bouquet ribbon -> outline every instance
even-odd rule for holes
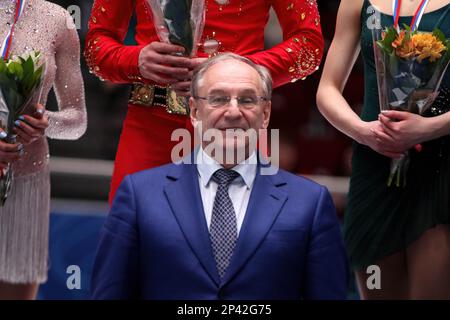
[[[416,11],[414,15],[410,26],[411,30],[412,31],[416,30],[418,27],[422,18],[426,8],[429,2],[429,0],[422,0]],[[392,4],[393,8],[393,12],[394,26],[398,31],[399,29],[399,24],[398,24],[400,16],[400,12],[402,0],[393,0]]]
[[[25,4],[25,0],[17,0],[16,2],[16,6],[15,11],[14,20],[10,29],[2,44],[1,51],[1,57],[6,61],[7,57],[8,58],[12,42],[12,38],[14,30],[14,28],[16,24],[23,12]]]

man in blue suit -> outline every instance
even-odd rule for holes
[[[347,261],[338,221],[330,195],[325,187],[281,170],[263,170],[272,168],[262,164],[248,136],[228,135],[230,131],[248,132],[267,128],[270,116],[271,78],[267,70],[242,57],[232,54],[224,54],[206,61],[195,73],[192,81],[191,118],[199,134],[207,133],[216,139],[205,139],[188,160],[180,164],[171,164],[127,176],[119,188],[102,232],[92,280],[93,298],[98,299],[234,299],[345,299],[347,288]]]

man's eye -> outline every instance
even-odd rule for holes
[[[257,98],[252,96],[242,96],[244,97],[239,97],[239,103],[242,104],[247,105],[256,104],[257,102]]]
[[[225,96],[212,96],[210,97],[209,98],[210,104],[217,104],[215,105],[226,104],[229,100],[229,98]]]

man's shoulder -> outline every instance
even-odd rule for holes
[[[160,181],[166,180],[168,176],[174,175],[181,170],[185,169],[183,164],[170,163],[165,165],[160,166],[144,170],[131,174],[128,176],[130,180],[137,184],[150,181],[150,180],[154,183],[158,183]]]
[[[320,184],[308,178],[295,174],[289,172],[282,169],[279,169],[276,175],[273,176],[273,180],[277,183],[285,183],[288,188],[290,192],[306,191],[310,193],[319,194],[326,188]]]

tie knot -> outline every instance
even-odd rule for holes
[[[220,185],[224,185],[227,186],[235,179],[239,176],[239,173],[233,170],[222,169],[218,169],[213,175],[213,180]]]

